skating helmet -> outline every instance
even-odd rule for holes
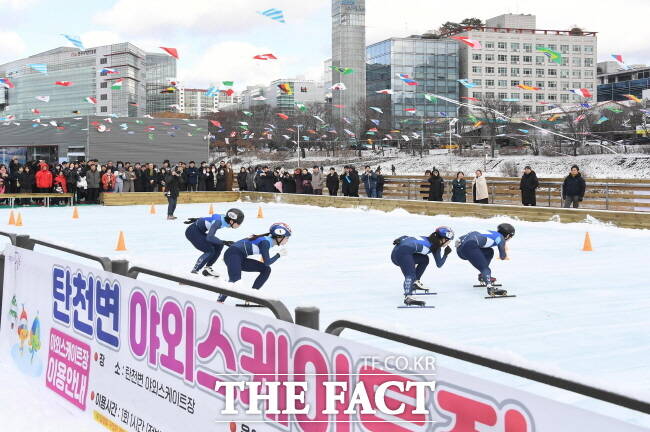
[[[497,231],[507,240],[515,236],[515,228],[510,224],[506,223],[503,223],[498,226]]]
[[[455,235],[453,230],[449,227],[441,226],[436,229],[433,234],[437,238],[450,241],[453,240]]]
[[[240,225],[243,223],[244,219],[244,214],[241,210],[236,208],[232,208],[227,211],[225,217],[226,222],[227,222],[231,224],[236,224]]]
[[[282,222],[277,222],[279,223],[273,223],[270,228],[269,231],[272,237],[290,237],[292,233],[291,229],[287,224]]]

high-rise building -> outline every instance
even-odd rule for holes
[[[128,42],[86,49],[82,51],[76,48],[60,47],[25,58],[0,65],[0,77],[7,77],[13,84],[13,88],[0,88],[0,93],[5,93],[0,98],[0,118],[12,116],[17,119],[32,118],[36,115],[50,117],[71,117],[77,115],[113,115],[133,117],[143,115],[146,102],[145,93],[145,52]]]
[[[280,79],[272,81],[265,92],[267,98],[267,102],[271,107],[276,108],[281,112],[288,115],[293,115],[296,111],[296,104],[302,104],[306,105],[314,103],[320,103],[324,102],[325,94],[322,83],[313,80],[299,79]],[[280,85],[288,85],[288,91],[281,90]]]
[[[459,96],[458,82],[459,76],[459,47],[455,41],[430,39],[423,37],[411,37],[407,38],[392,38],[370,45],[367,49],[367,101],[369,106],[378,107],[385,113],[381,116],[377,115],[383,127],[387,129],[394,128],[400,129],[404,121],[418,119],[452,118],[456,116],[456,105],[440,100],[427,101],[424,94],[431,93],[457,100]],[[406,74],[418,84],[408,86],[397,74]],[[390,90],[392,94],[377,93],[383,90]]]
[[[616,61],[598,63],[598,101],[619,101],[628,100],[625,95],[633,95],[639,98],[643,98],[644,91],[650,89],[650,67],[645,65],[633,65],[628,69],[622,69]]]
[[[267,87],[263,85],[259,85],[249,86],[241,93],[242,109],[249,110],[253,108],[253,107],[265,105],[267,102],[266,91]],[[265,99],[260,100],[261,96]]]
[[[183,113],[195,118],[199,118],[214,112],[218,109],[218,96],[207,96],[207,89],[198,89],[178,88],[179,110]]]
[[[163,92],[165,88],[169,87],[171,82],[177,80],[177,59],[167,54],[157,53],[146,53],[146,113],[151,114],[174,110],[174,106],[179,104],[179,95],[175,92],[171,93]]]
[[[565,31],[537,29],[535,15],[506,14],[488,20],[485,27],[466,27],[443,36],[448,37],[455,36],[464,37],[481,43],[481,49],[474,49],[460,41],[460,77],[467,80],[473,88],[461,87],[461,97],[474,97],[480,99],[519,100],[525,113],[542,112],[548,109],[547,104],[567,103],[581,99],[569,90],[585,88],[596,95],[596,76],[597,34],[577,28]],[[537,88],[540,90],[527,90],[518,87],[519,85]]]
[[[365,31],[365,0],[332,0],[332,67],[340,69],[332,71],[332,84],[343,83],[346,90],[332,90],[332,117],[338,129],[343,127],[343,116],[353,122],[353,126],[345,125],[348,129],[352,128],[358,137],[365,124],[366,104],[366,75],[365,62],[366,54]],[[351,73],[345,70],[350,69]]]

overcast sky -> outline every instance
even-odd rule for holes
[[[159,52],[158,46],[176,47],[180,52],[179,77],[188,87],[202,87],[232,79],[239,89],[252,84],[265,84],[274,79],[302,76],[319,80],[323,72],[323,61],[331,55],[331,6],[328,0],[0,0],[0,63],[23,57],[69,43],[59,34],[64,33],[80,35],[86,47],[129,41],[146,50]],[[366,0],[367,44],[393,36],[408,36],[436,28],[445,21],[459,21],[467,17],[478,17],[484,20],[503,13],[528,13],[537,15],[537,28],[564,30],[577,25],[585,30],[599,32],[598,60],[606,60],[614,53],[623,55],[628,64],[650,63],[650,26],[643,22],[650,13],[650,0],[623,0],[615,4],[589,0],[547,0],[534,2],[519,0],[465,0],[456,2],[437,0]],[[256,13],[271,8],[283,9],[287,24],[278,23]],[[277,61],[252,61],[253,55],[271,53],[279,57]]]

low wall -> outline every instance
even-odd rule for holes
[[[440,202],[340,197],[310,195],[245,192],[203,192],[181,193],[178,204],[222,202],[233,202],[239,200],[246,202],[268,202],[336,208],[365,208],[389,212],[396,209],[403,209],[413,214],[430,215],[448,215],[458,217],[468,217],[489,218],[504,215],[522,220],[538,222],[552,220],[564,223],[583,222],[590,217],[606,223],[610,223],[623,228],[650,229],[650,213],[612,211],[589,209],[565,209],[541,207],[529,207],[502,205],[486,205]],[[166,204],[166,199],[162,193],[113,193],[104,195],[104,204],[109,206],[126,205]]]

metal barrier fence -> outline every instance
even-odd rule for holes
[[[514,365],[441,344],[434,343],[395,332],[348,320],[336,320],[326,328],[325,333],[339,336],[345,329],[349,329],[414,347],[520,377],[643,413],[650,414],[650,403],[624,395],[532,369]],[[47,247],[96,261],[101,264],[103,269],[120,275],[135,278],[140,274],[146,274],[166,280],[256,303],[270,310],[280,320],[293,323],[293,317],[282,301],[267,299],[186,279],[175,275],[135,266],[130,268],[127,260],[113,260],[40,240],[32,239],[28,236],[0,232],[0,235],[10,238],[13,245],[31,250],[38,244]],[[319,330],[319,309],[314,307],[297,307],[295,311],[296,324]],[[0,253],[0,311],[2,308],[5,255]]]

